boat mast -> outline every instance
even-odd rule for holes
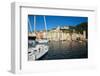
[[[45,27],[46,37],[47,39],[47,28],[46,19],[44,15],[44,23]]]
[[[36,24],[36,16],[34,16],[34,34],[36,32],[35,28]]]
[[[44,15],[44,23],[46,35],[46,39],[47,37],[47,28],[46,19]],[[34,16],[34,34],[36,31],[35,29],[36,25],[36,16]],[[28,17],[29,27],[29,28],[32,34],[32,27],[29,19]]]
[[[28,17],[29,28],[31,33],[32,33],[32,29],[31,24],[29,19]]]

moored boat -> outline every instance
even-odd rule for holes
[[[29,36],[28,36],[28,59],[30,62],[31,60],[36,60],[42,57],[43,56],[48,52],[49,49],[48,42],[47,38],[40,38],[40,37],[37,37],[36,30],[34,29],[34,32],[32,32],[29,34]],[[44,16],[44,23],[45,23],[45,27],[46,27],[46,22],[45,22],[46,20],[45,20],[45,16]],[[34,21],[36,21],[34,16]],[[35,28],[35,24],[34,24],[34,28]],[[30,24],[30,21],[29,21],[29,24]],[[45,28],[45,30],[48,30]],[[31,28],[31,25],[30,25]],[[45,32],[47,32],[45,31]],[[35,22],[34,22],[35,23]],[[32,29],[32,28],[31,29]],[[45,34],[46,35],[46,34]],[[46,36],[45,37],[46,37]]]

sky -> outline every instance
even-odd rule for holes
[[[47,29],[48,30],[53,29],[51,28],[56,28],[58,26],[62,27],[65,26],[75,26],[79,24],[84,22],[88,22],[88,17],[80,17],[76,16],[78,17],[70,16],[45,16],[46,21]],[[44,22],[44,17],[43,19],[44,16],[38,15],[36,16],[35,14],[36,20],[36,28],[35,29],[36,31],[40,31],[45,30],[45,28],[44,25],[45,27]],[[30,28],[30,26],[33,32],[34,30],[34,15],[28,15],[28,31],[31,32]]]

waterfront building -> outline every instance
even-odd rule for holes
[[[37,32],[34,34],[33,32],[28,34],[30,35],[28,36],[32,36],[36,34],[36,38],[39,39],[45,39],[46,38],[50,41],[59,41],[62,40],[60,41],[71,40],[86,40],[86,31],[83,31],[83,34],[79,33],[76,33],[74,29],[73,32],[71,32],[67,31],[67,30],[71,29],[67,26],[62,27],[58,26],[57,28],[47,31],[47,33],[43,32],[45,31]],[[68,32],[66,32],[62,31],[65,30]]]

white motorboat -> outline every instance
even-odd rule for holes
[[[30,36],[28,37],[28,59],[29,61],[36,60],[42,57],[42,56],[44,56],[48,51],[49,50],[48,41],[46,37],[45,39],[36,39],[36,35],[33,36]],[[46,28],[46,22],[45,21],[47,20],[45,20],[45,16],[44,16],[45,28]],[[34,22],[34,28],[35,28],[35,22]],[[35,16],[34,16],[34,21],[35,21]],[[37,31],[34,29],[35,32]],[[30,22],[30,21],[29,21]],[[30,23],[29,23],[30,24]],[[31,27],[31,26],[30,27]],[[47,29],[46,29],[47,30]]]

